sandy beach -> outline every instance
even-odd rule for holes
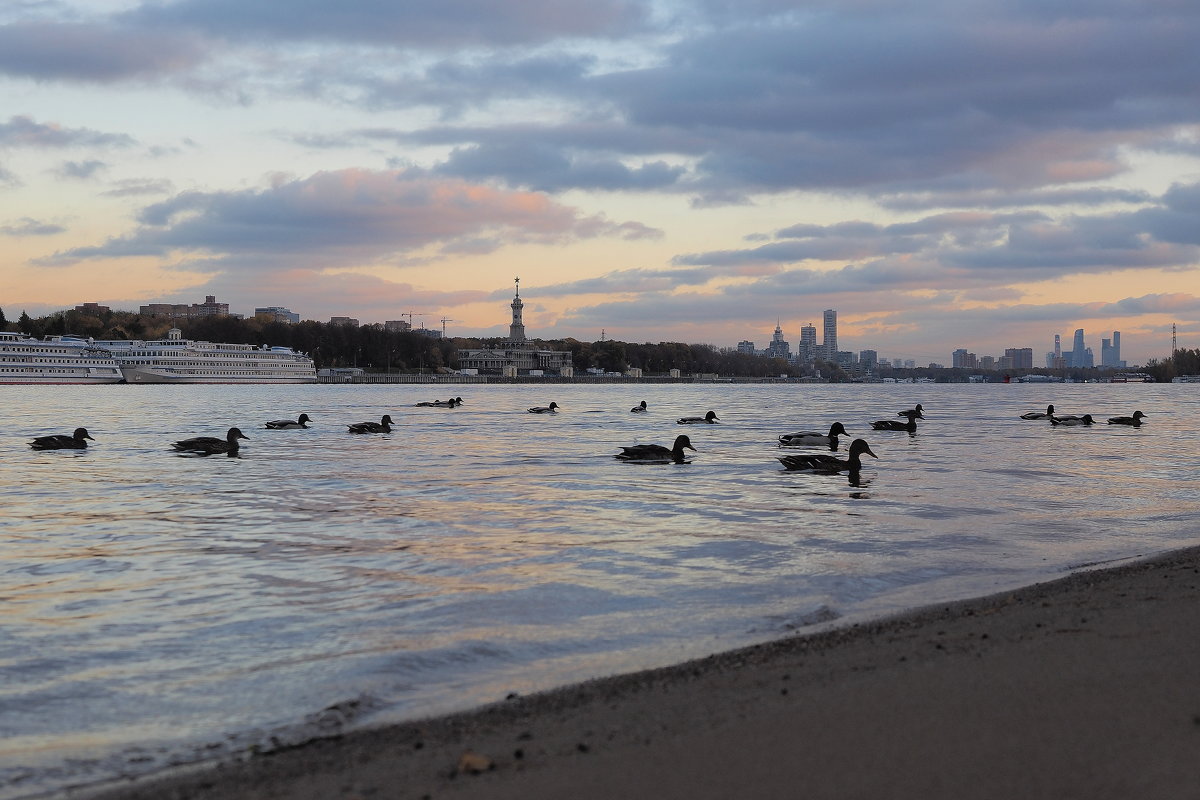
[[[1200,547],[1122,566],[1085,571],[1031,587],[814,635],[789,638],[664,669],[602,679],[533,696],[513,697],[474,712],[345,735],[280,752],[118,784],[74,790],[61,797],[91,800],[293,798],[304,800],[391,798],[1017,798],[1200,798]]]

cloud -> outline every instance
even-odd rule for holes
[[[599,216],[585,216],[538,193],[505,191],[452,179],[440,179],[394,171],[345,170],[318,173],[304,180],[279,180],[266,189],[210,192],[188,191],[141,209],[138,228],[128,235],[112,238],[103,245],[72,249],[41,262],[54,265],[89,259],[147,255],[162,258],[176,252],[211,256],[208,260],[188,264],[217,270],[233,263],[246,268],[271,268],[283,263],[337,266],[390,262],[418,256],[425,248],[445,252],[495,238],[509,245],[517,243],[552,244],[597,237],[639,237],[655,235],[655,231],[635,222],[616,223]]]
[[[166,179],[124,179],[113,182],[113,188],[100,193],[104,196],[117,197],[128,197],[170,193],[174,188],[172,182]]]
[[[46,236],[58,234],[66,231],[66,227],[53,223],[48,223],[24,216],[14,223],[0,225],[0,234],[15,237]]]
[[[121,27],[102,22],[19,21],[0,26],[0,74],[39,80],[63,80],[102,84],[131,79],[154,79],[192,69],[205,59],[205,50],[195,37],[177,33]]]
[[[55,172],[61,177],[82,180],[89,180],[108,167],[105,162],[97,160],[88,160],[83,162],[71,161],[64,162]]]
[[[439,47],[534,45],[557,38],[613,37],[633,33],[643,26],[645,13],[642,4],[625,0],[592,0],[586,3],[565,3],[554,0],[524,0],[518,3],[498,3],[487,0],[411,0],[400,5],[388,0],[329,0],[304,3],[226,0],[181,0],[167,5],[147,4],[121,17],[123,22],[139,26],[193,29],[230,39],[328,41],[422,48]]]
[[[11,117],[7,123],[0,123],[0,147],[63,148],[80,146],[99,147],[129,147],[136,143],[134,138],[126,134],[105,133],[85,128],[66,128],[54,123],[40,123],[28,116],[16,115]]]

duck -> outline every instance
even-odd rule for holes
[[[713,424],[719,420],[715,412],[710,410],[702,417],[685,417],[677,419],[677,424]]]
[[[417,407],[437,407],[454,408],[459,404],[461,404],[461,398],[452,398],[447,401],[443,401],[439,400],[435,401],[427,401],[419,402],[414,405]]]
[[[1026,420],[1035,420],[1046,419],[1054,415],[1054,405],[1048,405],[1045,413],[1039,412],[1030,412],[1020,415],[1020,418]]]
[[[239,450],[238,439],[249,439],[236,427],[231,427],[224,439],[213,437],[196,437],[175,442],[172,446],[178,452],[196,455],[226,454],[233,455],[237,454]]]
[[[30,441],[30,447],[35,450],[83,449],[87,449],[87,440],[94,440],[85,428],[81,427],[74,430],[73,435],[53,435],[38,437]]]
[[[805,431],[782,435],[778,437],[780,447],[823,446],[835,451],[838,449],[839,435],[849,435],[841,422],[833,422],[827,434],[816,431]]]
[[[924,419],[916,409],[901,412],[901,416],[907,416],[908,422],[904,423],[892,420],[881,420],[870,423],[874,430],[895,431],[904,431],[915,434],[916,428],[915,420],[919,417]]]
[[[528,409],[528,413],[540,414],[551,413],[556,413],[559,407],[556,402],[552,401],[548,406],[542,407],[532,407]]]
[[[806,471],[828,473],[835,473],[848,470],[852,474],[858,473],[862,468],[861,455],[866,454],[878,459],[866,441],[860,438],[853,441],[850,445],[848,459],[843,459],[827,453],[803,454],[791,454],[777,457],[785,469],[795,471]]]
[[[1081,416],[1059,417],[1050,416],[1050,421],[1053,426],[1065,425],[1068,426],[1091,426],[1094,422],[1093,417],[1089,414],[1085,414]]]
[[[1142,419],[1146,417],[1144,413],[1137,409],[1132,416],[1120,416],[1107,419],[1108,424],[1115,424],[1135,426],[1140,426],[1142,423]]]
[[[373,433],[391,433],[392,418],[385,414],[382,417],[380,422],[365,422],[347,425],[350,433],[360,434]]]
[[[655,444],[636,445],[622,448],[622,452],[614,455],[617,459],[629,461],[656,462],[672,461],[681,464],[684,460],[684,449],[696,450],[687,435],[678,435],[671,448]]]
[[[309,427],[307,424],[312,419],[305,413],[301,413],[297,420],[284,419],[271,421],[264,423],[267,429],[283,430],[288,429],[305,429]]]
[[[923,414],[923,408],[922,404],[918,403],[913,409],[906,410],[901,412],[898,412],[897,416],[907,416],[911,412],[915,411],[918,418],[924,419]]]
[[[640,413],[647,412],[648,408],[646,400],[642,400],[639,405],[632,408],[630,410],[631,413]]]

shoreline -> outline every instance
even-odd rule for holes
[[[1200,546],[1114,567],[1084,570],[1054,580],[982,598],[932,606],[878,620],[772,641],[664,668],[602,678],[442,717],[361,730],[287,749],[49,795],[64,800],[119,800],[447,798],[734,798],[740,797],[1037,798],[1179,798],[1200,796],[1194,768],[1200,740]]]

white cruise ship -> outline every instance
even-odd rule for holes
[[[131,384],[154,383],[234,383],[267,384],[315,383],[317,379],[314,360],[289,348],[220,343],[183,339],[180,329],[171,328],[167,339],[152,341],[131,341],[111,340],[96,343],[109,350],[119,365],[125,381]]]
[[[90,339],[76,336],[48,336],[40,340],[13,332],[0,332],[0,384],[86,384],[119,383],[124,379],[119,365],[110,353]]]

